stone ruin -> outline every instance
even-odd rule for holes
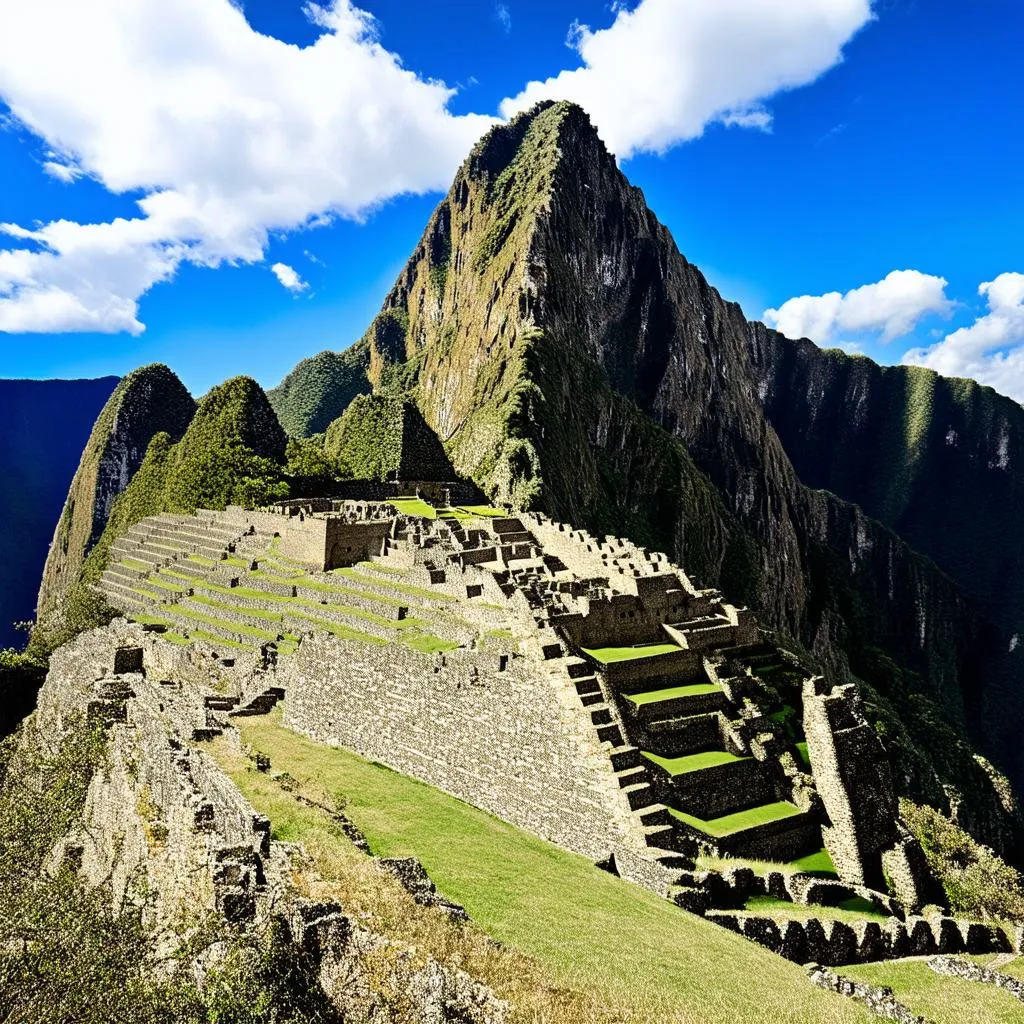
[[[664,556],[616,538],[599,539],[538,514],[472,515],[444,506],[432,517],[403,514],[385,498],[295,500],[260,512],[240,510],[144,520],[117,544],[102,586],[110,602],[148,623],[147,650],[169,648],[158,637],[164,627],[223,637],[232,657],[218,659],[220,678],[253,714],[284,698],[284,724],[320,742],[346,747],[433,785],[597,863],[790,958],[833,964],[922,953],[1005,948],[1007,938],[995,927],[911,916],[935,896],[920,851],[901,828],[886,754],[862,714],[853,686],[831,687],[761,633],[750,610],[730,605],[715,589],[699,588]],[[860,896],[888,919],[855,928],[823,915],[797,922],[746,906],[758,895],[823,909]],[[783,867],[825,847],[840,877],[831,879]],[[780,871],[697,867],[701,855],[779,862]],[[410,618],[433,632],[430,647],[403,644]],[[258,644],[252,636],[277,611],[282,625]],[[787,686],[804,714],[787,713],[782,694]],[[798,749],[799,732],[806,734],[808,759]]]

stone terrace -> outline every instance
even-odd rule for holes
[[[362,694],[364,679],[345,676],[354,664],[387,676],[387,644],[409,651],[403,680],[421,679],[399,703],[374,692],[347,702],[345,729],[362,722],[347,741],[328,731],[322,738],[385,759],[373,746],[376,722],[388,734],[393,765],[502,815],[505,804],[492,781],[486,795],[472,792],[473,756],[539,766],[553,751],[543,734],[543,715],[565,715],[559,758],[575,742],[594,798],[608,820],[607,866],[698,913],[721,914],[720,922],[789,955],[801,945],[783,905],[814,906],[831,928],[830,906],[865,906],[884,921],[905,911],[887,895],[837,881],[823,843],[824,815],[793,708],[784,703],[808,678],[794,658],[765,642],[750,611],[729,605],[716,590],[699,589],[664,556],[616,539],[598,539],[535,514],[516,516],[477,506],[435,508],[418,497],[378,501],[290,502],[269,510],[154,516],[115,543],[101,586],[110,603],[172,642],[207,641],[236,658],[255,650],[262,664],[281,666],[275,696],[293,687],[308,733],[321,735],[318,707],[329,707],[347,684]],[[451,755],[466,766],[452,785],[426,762],[403,763],[403,749],[424,751],[422,724],[435,716],[426,706],[419,717],[410,712],[434,687],[458,743]],[[500,722],[504,754],[472,745],[493,734],[481,714],[516,715],[516,700],[474,713],[459,673],[468,670],[468,686],[503,690],[506,667],[524,696],[539,686],[528,729]],[[521,823],[593,858],[597,833],[589,824],[589,838],[559,824],[587,818],[544,801],[537,790],[536,814],[521,793],[514,804]],[[315,634],[365,646],[332,661],[332,676],[316,680],[316,658],[303,660],[298,676],[285,668],[304,638]],[[734,870],[697,870],[698,856],[736,858]],[[778,869],[752,882],[743,860],[772,861]],[[447,661],[446,654],[460,648],[469,659]],[[542,693],[560,694],[558,712]],[[446,759],[443,740],[430,757]],[[816,880],[809,870],[823,871],[833,879]],[[617,796],[604,795],[605,776]],[[311,684],[318,696],[302,703]],[[821,962],[846,962],[822,953]]]

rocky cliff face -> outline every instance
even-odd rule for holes
[[[0,380],[0,492],[3,496],[5,527],[0,542],[1,583],[0,590],[0,648],[11,647],[25,638],[15,632],[11,623],[31,619],[41,571],[54,524],[95,418],[119,381],[114,376],[93,380]]]
[[[805,485],[765,411],[765,346],[772,331],[746,321],[738,305],[726,302],[682,256],[637,189],[630,187],[579,107],[547,103],[487,135],[468,157],[368,334],[370,381],[389,387],[397,376],[411,383],[428,424],[444,439],[455,466],[494,496],[603,532],[613,531],[664,549],[705,582],[720,585],[732,600],[744,601],[841,678],[851,669],[881,693],[868,704],[897,754],[904,791],[943,805],[951,797],[968,827],[1005,849],[1014,828],[1011,796],[998,794],[990,768],[976,759],[966,737],[1011,768],[985,727],[991,715],[1006,711],[1005,676],[990,672],[1001,635],[980,607],[927,557],[855,504]]]
[[[811,487],[823,488],[859,505],[936,563],[997,629],[990,650],[988,684],[968,706],[978,728],[986,731],[1000,761],[1017,779],[1024,778],[1024,755],[1019,742],[1020,723],[1024,720],[1023,651],[1019,645],[1024,619],[1024,533],[1019,528],[1024,507],[1024,410],[1015,402],[971,380],[942,378],[930,370],[903,366],[881,367],[865,358],[819,349],[807,340],[795,342],[755,324],[751,347],[763,408],[801,479]]]
[[[150,441],[156,433],[165,432],[175,439],[182,436],[195,411],[195,403],[178,378],[165,366],[156,364],[133,371],[119,383],[100,413],[83,451],[55,531],[43,572],[38,599],[39,615],[52,610],[75,582],[86,556],[103,531],[115,499],[126,487],[143,460]]]

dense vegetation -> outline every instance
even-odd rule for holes
[[[163,512],[189,513],[200,507],[222,509],[229,504],[260,505],[289,496],[286,474],[287,439],[259,384],[247,377],[236,377],[211,390],[201,401],[183,437],[176,444],[168,433],[157,433],[150,442],[143,461],[126,489],[114,501],[104,532],[84,562],[77,580],[54,613],[39,618],[28,649],[40,660],[82,630],[109,621],[113,613],[92,587],[102,574],[112,542],[145,517]]]
[[[4,528],[0,541],[0,564],[3,568],[3,584],[0,588],[0,648],[16,645],[22,639],[12,624],[33,617],[40,576],[51,539],[80,456],[94,421],[117,384],[117,378],[108,377],[96,380],[54,381],[0,380],[0,478],[3,482]]]
[[[1018,872],[1008,865],[990,849],[980,844],[965,831],[930,807],[916,805],[904,799],[900,806],[901,816],[924,849],[931,870],[942,885],[951,910],[957,914],[1019,921],[1024,920],[1024,882]]]
[[[354,478],[382,480],[391,472],[397,470],[401,458],[403,409],[401,400],[388,395],[358,395],[339,419],[330,425],[325,435],[324,450],[326,457],[340,470],[344,467]]]
[[[367,376],[369,361],[369,350],[367,344],[357,344],[341,353],[326,351],[301,361],[278,386],[266,394],[286,432],[293,437],[302,438],[325,431],[330,423],[343,413],[353,398],[368,391],[370,386]]]

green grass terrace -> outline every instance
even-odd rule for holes
[[[682,652],[682,648],[675,644],[667,643],[654,643],[620,647],[582,648],[585,654],[604,665],[677,653]]]

